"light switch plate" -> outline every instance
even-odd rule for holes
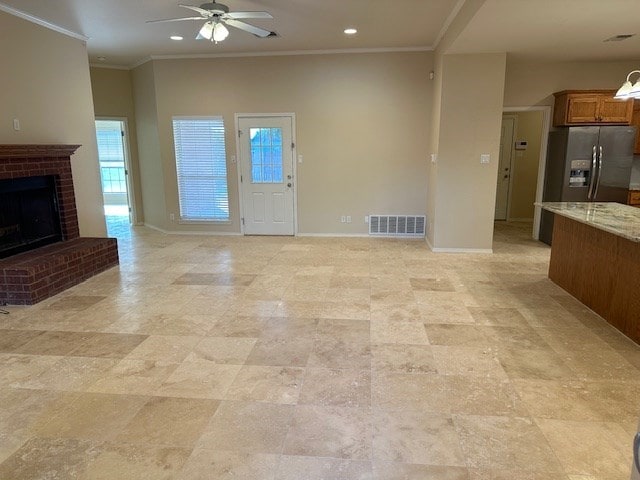
[[[431,163],[434,163],[434,165],[437,161],[437,154],[433,153],[431,155]]]
[[[483,164],[489,164],[490,162],[490,154],[481,154],[480,159],[480,163]]]

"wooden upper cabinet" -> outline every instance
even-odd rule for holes
[[[589,125],[611,124],[626,125],[630,124],[633,112],[633,100],[620,100],[613,98],[616,91],[602,90],[585,90],[581,91],[563,91],[554,94],[556,98],[554,110],[554,126]]]
[[[634,102],[633,112],[631,124],[637,127],[638,132],[636,137],[636,141],[634,149],[634,154],[640,155],[640,101],[638,102]]]

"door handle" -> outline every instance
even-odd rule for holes
[[[592,148],[592,156],[591,173],[589,181],[589,187],[587,196],[587,200],[591,201],[592,200],[594,184],[594,178],[596,174],[597,162],[597,157],[596,148],[595,144]]]
[[[601,173],[603,160],[603,148],[604,147],[600,146],[599,147],[598,169],[598,170],[596,182],[594,191],[593,200],[596,200],[597,198],[598,191],[601,177]]]

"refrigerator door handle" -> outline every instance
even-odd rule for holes
[[[633,453],[634,465],[638,473],[640,473],[640,433],[639,431],[634,438],[633,446],[634,450]]]
[[[599,187],[602,168],[603,158],[603,147],[599,146],[598,170],[598,172],[593,196],[593,200],[597,200],[598,191]]]
[[[589,188],[587,196],[587,200],[590,201],[592,200],[594,186],[595,184],[595,179],[597,164],[597,154],[596,145],[594,145],[592,149],[592,158],[591,173],[589,183]]]

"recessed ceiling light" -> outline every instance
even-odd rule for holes
[[[170,39],[176,41],[184,40],[183,39],[183,37],[178,35],[174,35],[170,36]]]
[[[102,56],[100,56],[99,55],[98,60],[102,62],[106,61],[106,57]]]
[[[357,29],[353,28],[346,28],[344,31],[345,34],[348,35],[355,35],[357,33]]]

